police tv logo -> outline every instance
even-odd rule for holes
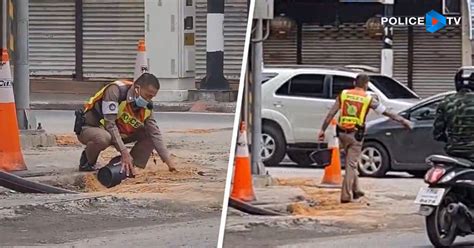
[[[431,33],[437,32],[438,31],[446,26],[446,17],[433,10],[432,10],[425,15],[426,25],[426,30]]]
[[[442,29],[447,26],[456,25],[461,25],[461,17],[455,17],[451,16],[447,17],[442,15],[434,10],[429,11],[426,15],[421,17],[381,17],[381,24],[385,26],[386,25],[399,26],[425,26],[427,32],[433,33],[438,31]]]

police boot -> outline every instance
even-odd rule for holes
[[[94,165],[90,165],[87,159],[87,158],[86,154],[85,149],[82,153],[80,158],[79,171],[95,171],[96,169]]]
[[[366,195],[365,194],[365,193],[361,191],[356,191],[358,192],[354,192],[353,195],[353,199],[356,200]]]

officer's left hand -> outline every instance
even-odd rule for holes
[[[178,171],[175,166],[173,160],[172,162],[171,160],[167,162],[168,168],[170,172],[178,172]]]
[[[414,123],[405,119],[403,119],[402,124],[404,127],[410,130],[413,130],[414,127]]]

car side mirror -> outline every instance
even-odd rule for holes
[[[407,112],[401,112],[399,115],[404,118],[408,120],[410,119],[410,114]]]
[[[416,115],[415,119],[420,120],[424,120],[429,118],[431,113],[432,112],[428,109],[422,112],[417,116]]]

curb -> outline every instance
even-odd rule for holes
[[[192,110],[194,105],[199,104],[205,104],[205,109],[200,108],[200,112],[204,111],[205,112],[230,113],[235,113],[236,103],[234,102],[179,102],[175,103],[171,102],[165,102],[161,103],[154,103],[154,110],[157,112],[196,112]],[[83,107],[83,102],[53,103],[55,102],[32,102],[29,107],[33,110],[75,110]]]

